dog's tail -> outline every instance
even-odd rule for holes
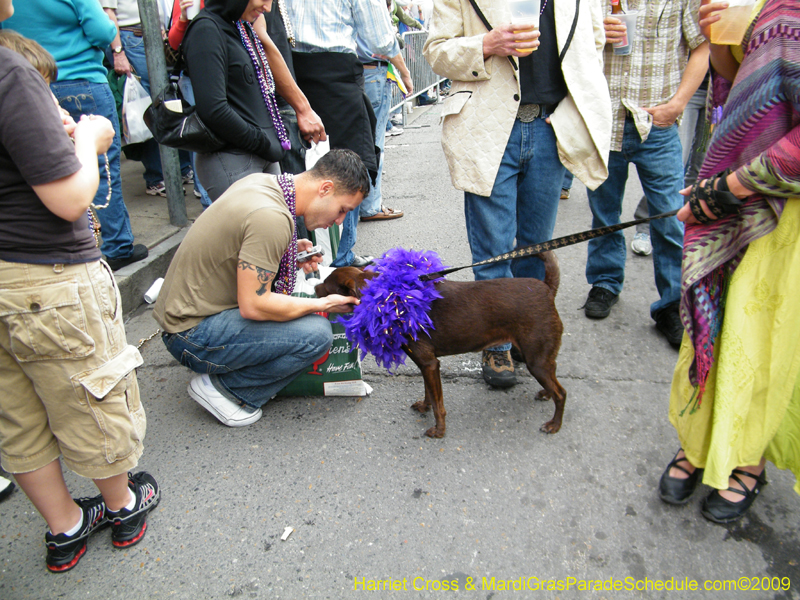
[[[560,284],[560,269],[557,257],[553,251],[546,251],[537,256],[544,262],[545,268],[545,277],[544,282],[552,291],[555,298]]]

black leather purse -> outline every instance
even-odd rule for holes
[[[200,153],[211,153],[223,149],[227,144],[212,132],[202,121],[196,112],[196,108],[188,103],[182,98],[176,81],[171,78],[167,86],[156,97],[152,103],[146,110],[144,116],[145,123],[156,141],[160,144],[181,150]],[[179,108],[178,112],[172,108]]]

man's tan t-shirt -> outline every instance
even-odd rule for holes
[[[154,317],[165,332],[178,333],[194,327],[204,318],[238,306],[237,295],[237,261],[242,260],[273,273],[277,272],[281,258],[291,242],[294,223],[275,176],[266,174],[253,174],[234,183],[221,197],[205,210],[191,227],[172,260],[154,308]]]

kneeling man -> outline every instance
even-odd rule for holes
[[[296,240],[295,217],[302,215],[309,230],[341,224],[348,212],[357,209],[370,188],[369,176],[358,155],[348,150],[333,150],[321,158],[311,170],[297,175],[252,174],[235,183],[195,221],[173,258],[155,306],[154,316],[163,330],[162,339],[173,357],[199,375],[189,383],[189,395],[227,426],[245,426],[257,421],[262,415],[261,407],[299,374],[328,351],[333,341],[329,321],[314,312],[349,312],[358,300],[336,294],[321,299],[291,297],[297,268],[296,253],[311,247],[310,240]],[[308,273],[322,258],[317,257],[301,265]]]

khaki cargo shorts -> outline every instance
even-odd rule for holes
[[[0,458],[3,468],[12,473],[26,473],[45,466],[61,455],[65,464],[80,476],[103,479],[125,472],[135,467],[142,452],[146,425],[145,413],[141,405],[135,370],[143,361],[137,349],[127,344],[118,289],[108,266],[102,261],[73,265],[38,265],[0,261]]]

